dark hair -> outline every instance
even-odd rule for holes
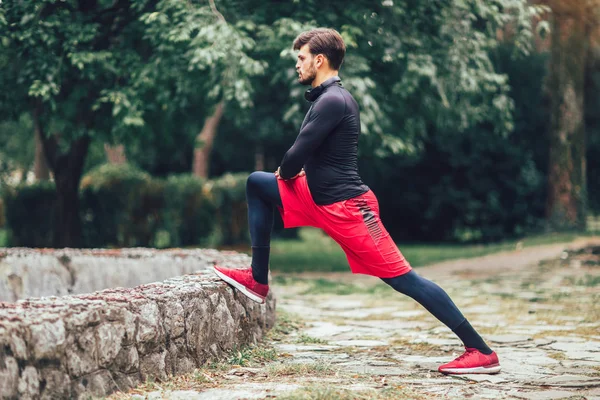
[[[294,40],[293,47],[294,50],[298,50],[307,43],[310,51],[312,55],[323,54],[327,58],[332,69],[339,70],[344,58],[346,49],[344,42],[340,34],[335,29],[317,28],[302,33]]]

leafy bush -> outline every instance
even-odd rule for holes
[[[12,246],[25,247],[50,247],[53,241],[53,228],[56,223],[56,191],[54,183],[48,182],[40,182],[33,184],[25,184],[14,187],[5,187],[3,191],[3,200],[5,208],[6,225],[9,231],[8,244]]]
[[[4,228],[6,223],[4,209],[5,209],[4,205],[4,201],[1,197],[0,200],[0,228]]]
[[[129,164],[119,165],[104,164],[93,169],[82,178],[81,189],[84,242],[89,247],[110,246],[124,247],[139,246],[151,246],[161,218],[162,210],[164,206],[163,188],[164,182],[152,179],[150,175]]]
[[[246,183],[249,173],[242,172],[234,174],[226,174],[216,179],[207,182],[206,190],[208,195],[213,199],[216,210],[217,228],[218,242],[224,245],[232,245],[249,242],[246,195]]]
[[[130,247],[134,246],[157,247],[189,246],[207,244],[209,237],[217,240],[211,245],[247,243],[248,238],[247,213],[245,195],[245,181],[248,174],[226,175],[213,181],[205,181],[189,174],[171,176],[166,179],[153,178],[145,172],[131,165],[107,165],[94,168],[82,178],[80,189],[80,208],[82,219],[83,242],[85,247]],[[0,204],[4,204],[10,244],[16,246],[39,247],[52,247],[53,230],[56,225],[56,196],[55,185],[49,181],[36,184],[5,188]]]
[[[215,217],[215,206],[212,199],[206,193],[204,180],[190,174],[170,176],[167,180],[164,189],[165,206],[162,221],[162,227],[168,234],[168,240],[161,246],[187,246],[201,244],[213,231],[216,224]]]

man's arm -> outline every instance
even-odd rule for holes
[[[309,120],[300,132],[293,146],[288,150],[283,158],[279,171],[279,176],[283,179],[290,179],[296,176],[302,169],[305,163],[314,151],[337,125],[343,117],[345,112],[345,100],[341,94],[325,96],[314,105],[309,116]]]

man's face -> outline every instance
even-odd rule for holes
[[[298,74],[298,79],[299,83],[305,85],[309,85],[313,82],[316,77],[317,69],[315,65],[316,57],[311,54],[307,44],[302,46],[297,57],[296,70]]]

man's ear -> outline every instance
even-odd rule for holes
[[[324,55],[323,54],[319,54],[315,56],[315,66],[316,68],[320,68],[322,66],[326,63],[326,59]]]

